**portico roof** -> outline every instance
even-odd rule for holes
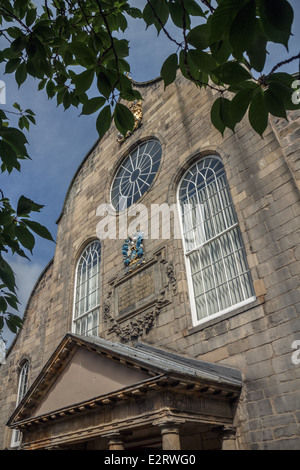
[[[106,406],[115,407],[121,406],[127,401],[153,395],[153,391],[161,393],[168,391],[186,394],[197,393],[202,396],[208,396],[211,404],[211,399],[229,401],[238,397],[242,386],[241,372],[233,368],[194,359],[143,343],[138,343],[134,346],[111,342],[101,338],[84,337],[73,334],[67,334],[53,353],[8,421],[8,426],[20,429],[23,433],[39,426],[52,425],[62,419],[71,418],[96,409],[98,413]],[[215,406],[209,407],[209,416]],[[230,416],[226,410],[226,420]],[[103,429],[107,426],[104,422]]]

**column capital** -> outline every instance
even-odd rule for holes
[[[162,443],[162,450],[181,450],[180,439],[180,426],[185,423],[184,419],[173,417],[167,416],[162,418],[155,420],[152,424],[160,428],[161,429]]]
[[[171,417],[163,417],[165,418],[160,418],[154,421],[152,424],[161,428],[174,428],[179,427],[186,422],[185,421],[185,420],[181,418]]]
[[[101,435],[101,437],[108,440],[108,446],[109,450],[124,450],[124,441],[125,433],[123,433],[117,430],[113,431],[108,431],[108,432]]]
[[[230,439],[235,438],[236,434],[236,427],[231,425],[224,425],[214,429],[221,434],[224,440],[225,439]]]
[[[236,427],[231,425],[224,425],[214,429],[216,430],[214,431],[218,432],[222,440],[222,450],[235,450],[237,449],[236,436]]]

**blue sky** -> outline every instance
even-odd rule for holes
[[[23,109],[31,108],[36,114],[37,126],[32,126],[28,135],[30,160],[23,162],[21,173],[14,172],[10,175],[0,174],[0,188],[14,205],[22,194],[45,206],[41,213],[34,213],[32,218],[48,228],[55,240],[57,228],[56,221],[61,211],[69,184],[77,168],[97,138],[95,123],[96,116],[79,116],[81,109],[71,108],[64,112],[63,107],[56,107],[56,100],[48,100],[45,91],[37,91],[38,81],[28,80],[18,89],[11,75],[4,75],[4,66],[0,63],[0,79],[4,80],[6,85],[6,105],[1,105],[2,109],[10,110],[14,102],[18,102]],[[127,36],[130,41],[130,53],[131,77],[136,81],[144,82],[159,76],[162,63],[171,53],[175,52],[176,45],[172,43],[161,33],[158,39],[155,28],[150,28],[146,31],[142,21],[129,21],[129,30]],[[37,237],[36,243],[30,263],[15,256],[8,258],[16,274],[21,303],[20,314],[24,309],[29,295],[40,273],[54,255],[55,244]],[[270,55],[266,65],[266,72],[270,71],[272,66],[284,58],[298,54],[300,41],[300,9],[299,0],[289,0],[295,11],[294,29],[288,56],[283,45],[269,48]],[[279,70],[297,72],[298,62]],[[3,337],[10,345],[13,335],[5,328]],[[146,0],[136,0],[135,4],[141,8]]]

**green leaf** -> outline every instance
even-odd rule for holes
[[[6,293],[5,295],[5,299],[8,304],[13,308],[16,310],[18,310],[18,304],[20,303],[15,295],[11,293]]]
[[[107,132],[110,127],[112,118],[111,114],[111,110],[109,105],[108,105],[103,108],[99,114],[96,122],[96,126],[99,136],[99,138],[102,138],[106,132]]]
[[[26,16],[26,24],[28,27],[32,25],[35,20],[37,15],[37,11],[36,8],[33,8],[29,10]]]
[[[254,39],[256,28],[256,13],[255,0],[249,0],[241,9],[238,13],[233,22],[231,26],[229,36],[231,45],[234,53],[240,54],[247,50],[251,45]]]
[[[52,236],[48,229],[37,222],[30,220],[25,219],[21,219],[21,222],[25,224],[28,227],[34,232],[41,237],[48,240],[53,241],[54,241]]]
[[[200,74],[198,66],[192,61],[190,53],[191,51],[186,52],[185,50],[181,50],[179,54],[179,65],[182,75],[186,78],[193,81],[197,82],[198,79],[199,81],[199,74]]]
[[[261,89],[253,96],[252,101],[250,104],[248,115],[249,117],[249,121],[253,129],[262,137],[263,133],[267,127],[268,121],[268,113],[265,102],[263,91]]]
[[[221,96],[220,103],[220,118],[225,125],[225,126],[229,128],[233,131],[236,123],[234,122],[230,113],[230,100],[226,98],[222,97]]]
[[[6,29],[6,31],[10,37],[15,39],[24,34],[22,32],[19,28],[15,27],[10,27]]]
[[[52,80],[48,80],[48,81],[46,85],[46,91],[49,99],[53,98],[55,95],[55,88],[56,88],[55,84]]]
[[[221,97],[220,97],[215,100],[215,101],[212,106],[211,111],[211,119],[212,123],[216,128],[219,132],[224,133],[226,127],[224,123],[221,118]]]
[[[205,17],[205,16],[202,9],[195,0],[185,0],[184,3],[185,8],[190,16],[200,16]]]
[[[293,21],[294,15],[293,9],[287,0],[257,0],[258,7],[258,11],[260,18],[262,28],[268,39],[273,42],[282,44],[288,49],[288,43],[291,33],[291,29]]]
[[[20,53],[26,47],[27,43],[27,37],[23,34],[22,34],[13,41],[11,45],[11,50],[15,53]]]
[[[228,39],[226,38],[222,40],[215,42],[210,45],[210,48],[212,56],[217,62],[221,63],[221,64],[226,62],[230,56],[232,52],[232,49]]]
[[[87,115],[92,114],[97,111],[105,104],[106,100],[105,98],[101,97],[95,97],[90,99],[83,105],[82,112],[83,115]]]
[[[150,4],[147,3],[143,11],[143,20],[144,20],[146,24],[146,28],[147,28],[152,24],[154,23],[155,19],[155,15],[153,9],[154,8],[151,8]]]
[[[89,89],[92,85],[94,78],[94,69],[90,69],[86,70],[80,74],[73,77],[72,81],[75,85],[76,89],[76,94],[79,94],[83,93]]]
[[[40,211],[44,206],[36,203],[28,198],[22,195],[19,199],[17,206],[17,216],[23,216],[28,215],[31,211],[40,212]]]
[[[197,66],[200,70],[209,73],[216,69],[217,65],[217,64],[210,54],[207,53],[200,50],[191,50],[190,49],[189,54],[192,60]]]
[[[6,63],[5,72],[7,74],[14,73],[19,66],[21,62],[21,59],[19,58],[14,58],[10,60]]]
[[[210,40],[212,43],[220,40],[224,38],[228,33],[232,20],[234,10],[236,3],[237,5],[237,0],[222,0],[217,7],[212,15],[210,23],[211,27]]]
[[[228,62],[220,66],[214,71],[215,75],[224,83],[229,84],[239,83],[238,82],[252,78],[249,72],[243,66],[236,62]]]
[[[205,24],[199,25],[192,29],[187,35],[187,40],[189,44],[190,44],[195,48],[203,50],[207,48],[209,44],[209,28],[206,22]]]
[[[147,3],[143,11],[143,18],[148,28],[152,24],[154,24],[158,32],[159,33],[162,28],[162,25],[165,25],[168,19],[169,15],[169,8],[166,0],[151,0],[151,5]]]
[[[9,313],[7,318],[5,318],[6,323],[8,327],[13,333],[17,333],[19,328],[21,328],[23,323],[22,319],[19,316]]]
[[[15,168],[20,171],[20,165],[18,161],[18,157],[13,147],[8,143],[2,140],[0,140],[0,157],[5,165],[8,172],[11,172],[13,168]]]
[[[16,288],[15,280],[15,276],[13,271],[9,264],[0,256],[0,278],[10,291],[15,292],[15,286]]]
[[[125,136],[128,130],[132,132],[134,125],[134,117],[132,113],[126,106],[121,103],[117,102],[114,112],[114,121],[117,128],[122,134],[124,136]]]
[[[174,82],[176,75],[178,64],[178,58],[177,54],[174,53],[169,56],[164,62],[162,66],[160,74],[164,81],[164,84],[165,88],[170,84]]]
[[[7,308],[7,303],[4,297],[2,296],[0,296],[0,310],[1,312],[5,312]]]
[[[124,39],[120,40],[116,40],[115,38],[114,43],[114,48],[119,58],[124,58],[128,56],[129,54],[129,45],[128,41]]]
[[[83,42],[75,41],[69,45],[69,49],[76,58],[79,64],[85,66],[96,65],[97,60],[96,53],[90,48],[85,44]]]
[[[299,109],[299,106],[294,106],[292,99],[293,89],[286,83],[278,80],[278,81],[274,80],[270,80],[268,86],[268,98],[269,112],[274,115],[286,118],[285,110]],[[284,105],[284,111],[282,108],[281,102]],[[279,102],[277,103],[277,111],[276,108],[275,101]],[[270,106],[274,109],[271,112]],[[281,111],[279,110],[281,106]],[[273,114],[278,113],[280,114]]]
[[[265,64],[267,52],[266,48],[267,42],[266,37],[259,33],[257,33],[251,45],[247,50],[247,54],[249,58],[251,67],[253,67],[257,72],[261,72],[263,69]]]
[[[18,122],[18,124],[21,130],[22,129],[25,127],[28,131],[29,129],[29,123],[27,117],[23,116],[21,116]]]
[[[20,64],[20,65],[17,69],[15,74],[15,78],[18,85],[20,87],[22,83],[24,83],[27,77],[27,72],[26,63],[24,62]]]
[[[110,98],[109,97],[112,92],[112,88],[113,88],[110,80],[107,75],[106,71],[102,70],[104,71],[98,74],[97,81],[97,85],[98,89],[102,95],[106,98]]]
[[[11,127],[1,128],[0,134],[4,140],[10,144],[15,150],[18,154],[22,156],[22,157],[27,156],[27,151],[25,145],[27,142],[27,140],[24,134],[19,130]]]
[[[253,88],[247,88],[239,91],[233,98],[230,103],[229,110],[231,116],[232,122],[236,123],[240,122],[244,116],[245,115],[250,103],[252,96],[254,92]]]
[[[173,22],[177,27],[182,28],[190,29],[190,18],[186,10],[183,10],[182,5],[179,3],[169,3],[169,9],[171,17]]]
[[[285,107],[283,101],[276,91],[276,85],[272,87],[272,83],[267,90],[265,92],[265,101],[266,107],[269,113],[275,116],[280,117],[287,119]]]
[[[138,8],[132,7],[130,7],[126,9],[126,11],[131,17],[136,18],[143,18],[143,13]]]
[[[128,77],[124,75],[120,75],[118,83],[116,84],[116,88],[121,91],[120,92],[120,97],[126,100],[127,101],[133,101],[137,99],[142,99],[142,97],[139,91],[132,88],[132,82]]]
[[[31,232],[23,225],[17,225],[15,229],[15,234],[19,241],[23,246],[24,247],[32,252],[32,250],[35,244],[35,239]]]

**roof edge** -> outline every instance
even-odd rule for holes
[[[53,257],[44,268],[38,277],[32,289],[24,309],[24,313],[22,318],[23,322],[24,322],[27,316],[27,313],[30,302],[39,284],[46,273],[50,268],[54,261],[54,257]],[[14,346],[18,338],[18,337],[22,330],[22,328],[20,328],[16,334],[9,347],[6,354],[6,357],[8,357]]]

